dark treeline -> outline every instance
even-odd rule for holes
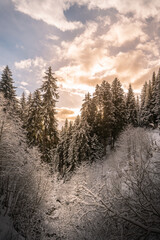
[[[23,93],[19,102],[17,101],[15,89],[11,71],[8,66],[3,70],[0,86],[0,90],[9,103],[13,105],[23,122],[23,125],[26,130],[29,146],[37,146],[42,154],[42,159],[47,162],[53,164],[62,176],[71,171],[79,164],[84,161],[91,162],[105,155],[107,146],[114,147],[115,142],[124,128],[128,125],[157,128],[160,123],[160,69],[157,75],[153,72],[152,81],[146,82],[145,83],[142,89],[140,99],[135,97],[131,84],[129,85],[128,94],[124,93],[121,83],[116,77],[111,85],[106,81],[104,81],[96,87],[92,97],[89,93],[85,95],[81,110],[81,116],[77,116],[76,120],[72,123],[67,120],[59,133],[57,129],[56,110],[56,104],[58,97],[57,79],[55,77],[50,66],[45,74],[42,86],[38,89],[26,99],[25,94]]]

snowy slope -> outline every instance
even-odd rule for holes
[[[126,153],[121,150],[115,152],[111,152],[109,156],[101,162],[96,162],[91,165],[82,165],[72,177],[70,180],[65,182],[62,180],[57,181],[55,177],[51,199],[48,201],[52,203],[52,208],[49,214],[49,223],[51,227],[51,230],[53,225],[61,239],[67,239],[71,240],[77,239],[98,240],[102,239],[102,240],[106,239],[105,231],[105,227],[101,226],[104,219],[101,219],[99,214],[96,210],[96,203],[95,199],[104,194],[108,186],[113,184],[113,176],[117,177],[117,172],[119,168],[125,168],[125,163],[123,163],[123,158],[126,157]],[[153,149],[152,153],[153,155],[152,160],[160,161],[160,138],[159,133],[156,129],[155,131],[149,131],[148,134],[147,141],[151,141],[153,143],[152,147]],[[145,149],[150,142],[146,142],[146,143]],[[95,194],[94,197],[90,195]]]

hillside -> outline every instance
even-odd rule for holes
[[[27,144],[24,131],[21,126],[21,122],[12,111],[10,106],[6,106],[6,101],[0,95],[0,117],[1,121],[0,160],[1,166],[0,179],[0,190],[1,194],[0,211],[1,215],[0,234],[0,239],[26,239],[55,239],[81,240],[130,239],[135,239],[148,236],[148,239],[160,239],[160,231],[159,227],[160,219],[159,214],[160,210],[159,193],[160,136],[158,130],[150,130],[146,131],[140,128],[128,128],[121,136],[114,151],[108,150],[107,156],[90,164],[83,163],[72,175],[69,179],[62,179],[54,171],[51,175],[49,169],[40,159],[40,155],[36,148],[29,148]]]
[[[137,219],[127,208],[125,196],[126,194],[123,190],[124,197],[117,191],[127,186],[126,182],[131,180],[126,173],[128,167],[132,173],[135,166],[128,166],[127,151],[127,145],[128,139],[132,141],[134,153],[137,161],[140,160],[140,151],[143,156],[140,164],[135,171],[135,181],[138,181],[138,177],[141,177],[142,171],[146,170],[146,176],[142,179],[146,195],[153,194],[148,192],[151,187],[155,186],[153,183],[156,177],[156,186],[159,189],[159,179],[158,175],[152,177],[151,186],[147,185],[148,172],[152,169],[153,171],[153,166],[158,165],[156,174],[159,174],[160,148],[160,137],[158,131],[150,131],[146,133],[143,129],[130,130],[122,136],[123,140],[117,143],[117,151],[111,153],[105,158],[101,162],[97,161],[91,165],[87,165],[83,164],[72,177],[69,181],[63,182],[63,180],[54,182],[54,190],[52,202],[53,202],[54,206],[52,213],[50,213],[50,224],[56,227],[62,239],[92,239],[96,240],[103,239],[119,239],[120,231],[122,235],[121,239],[131,239],[129,236],[133,239],[137,239],[137,236],[146,234],[144,230],[136,226],[132,223],[129,227],[127,222],[123,223],[123,221],[119,223],[124,229],[128,227],[128,231],[122,232],[122,229],[114,228],[113,225],[120,216],[116,216],[112,223],[112,217],[107,216],[108,207],[106,207],[107,203],[112,209],[111,202],[115,204],[114,209],[118,204],[116,202],[119,194],[119,200],[122,201],[121,208],[124,203],[124,212],[128,210],[128,216]],[[146,209],[147,214],[143,217],[150,217],[152,222],[152,206],[151,209]],[[139,198],[135,204],[135,205],[142,200],[146,205],[146,202],[139,192]],[[160,236],[151,233],[150,239],[160,239]],[[133,190],[132,194],[138,194],[139,190],[137,186]],[[159,200],[155,200],[156,204],[156,208],[160,209]],[[158,197],[158,190],[153,195]],[[152,197],[148,200],[152,205]],[[138,222],[142,223],[142,219],[138,219]],[[128,202],[131,206],[132,206],[132,203]]]

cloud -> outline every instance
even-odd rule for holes
[[[32,68],[30,67],[39,67],[39,66],[43,67],[41,66],[45,67],[46,65],[46,63],[42,57],[35,57],[34,59],[30,59],[22,60],[19,62],[15,62],[15,64],[14,64],[17,69],[28,69],[28,70]]]
[[[5,65],[1,65],[0,68],[1,73],[2,72],[6,66]]]
[[[66,60],[70,60],[70,66],[68,66],[68,71],[75,72],[75,78],[79,75],[86,76],[86,72],[90,73],[92,70],[94,65],[101,61],[102,58],[104,54],[107,54],[107,49],[105,49],[105,44],[103,40],[102,40],[96,35],[97,33],[98,24],[95,22],[88,22],[85,30],[82,34],[74,38],[74,40],[70,42],[64,41],[62,42],[60,47],[57,47],[57,53],[61,61]],[[63,71],[63,69],[60,69],[60,71]]]
[[[21,88],[27,87],[28,91],[30,91],[32,92],[42,84],[42,81],[48,64],[47,63],[42,57],[36,57],[33,59],[27,59],[19,61],[14,63],[15,68],[14,72],[16,72],[17,77],[17,81],[21,84]]]
[[[70,120],[74,120],[76,117],[80,112],[79,107],[78,109],[76,108],[57,108],[57,113],[58,111],[57,115],[56,115],[59,120],[62,121],[66,119]]]
[[[57,116],[57,117],[61,119],[65,119],[74,114],[74,111],[69,109],[64,108],[60,109],[62,108],[56,110],[58,111]]]
[[[46,38],[50,40],[57,41],[55,40],[59,40],[59,37],[55,35],[51,34],[49,35],[47,35]]]
[[[133,18],[129,18],[122,16],[120,16],[118,22],[114,23],[116,24],[111,25],[110,29],[107,33],[107,34],[102,35],[101,37],[103,40],[109,42],[107,43],[113,46],[119,47],[123,45],[127,42],[134,41],[137,37],[141,42],[145,42],[148,38],[148,36],[143,32],[142,28],[145,27],[145,24]]]
[[[26,82],[22,81],[20,84],[24,86],[27,86],[29,84]]]
[[[138,44],[138,46],[136,48],[144,51],[150,54],[152,54],[156,57],[159,57],[159,52],[160,54],[159,49],[159,45],[158,47],[159,39],[158,41],[152,40],[144,44],[140,44],[142,43]]]
[[[99,0],[81,0],[79,4],[87,4],[89,9],[97,9],[95,8],[103,9],[116,8],[119,13],[126,14],[131,12],[132,13],[138,18],[142,19],[147,18],[152,16],[153,17],[157,16],[159,18],[160,5],[160,1],[158,0],[151,0],[153,1],[147,0],[137,0],[133,1],[127,0],[109,0],[105,1]]]
[[[78,22],[68,22],[65,16],[64,12],[70,8],[73,4],[82,5],[86,5],[90,11],[90,9],[99,9],[103,10],[107,9],[114,8],[121,14],[133,13],[136,18],[143,19],[150,17],[155,17],[155,16],[159,19],[160,4],[160,0],[137,0],[133,1],[127,0],[109,0],[105,1],[99,0],[80,0],[82,1],[74,0],[47,0],[43,1],[35,0],[11,0],[15,4],[16,10],[24,13],[29,15],[33,18],[38,20],[42,20],[47,23],[55,26],[63,31],[68,30],[73,30],[82,27],[82,23]]]
[[[28,96],[30,93],[30,91],[26,88],[23,86],[18,87],[21,89],[22,89],[26,96]]]
[[[16,10],[28,15],[34,19],[38,20],[42,20],[48,24],[56,27],[63,31],[69,30],[73,30],[82,27],[82,23],[78,22],[71,22],[67,21],[66,16],[65,18],[64,11],[70,8],[71,3],[70,1],[60,0],[47,0],[43,1],[35,0],[12,0],[12,1],[15,5]]]

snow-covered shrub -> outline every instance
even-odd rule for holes
[[[0,204],[0,213],[3,217],[8,216],[13,220],[13,224],[15,229],[23,236],[27,239],[41,239],[44,233],[43,224],[43,217],[44,203],[46,195],[50,186],[50,182],[47,171],[45,166],[43,166],[40,160],[40,156],[36,148],[28,148],[25,137],[25,135],[21,127],[21,123],[19,119],[15,116],[11,112],[10,106],[6,108],[6,103],[2,96],[0,96],[1,105],[0,108],[0,135]]]

